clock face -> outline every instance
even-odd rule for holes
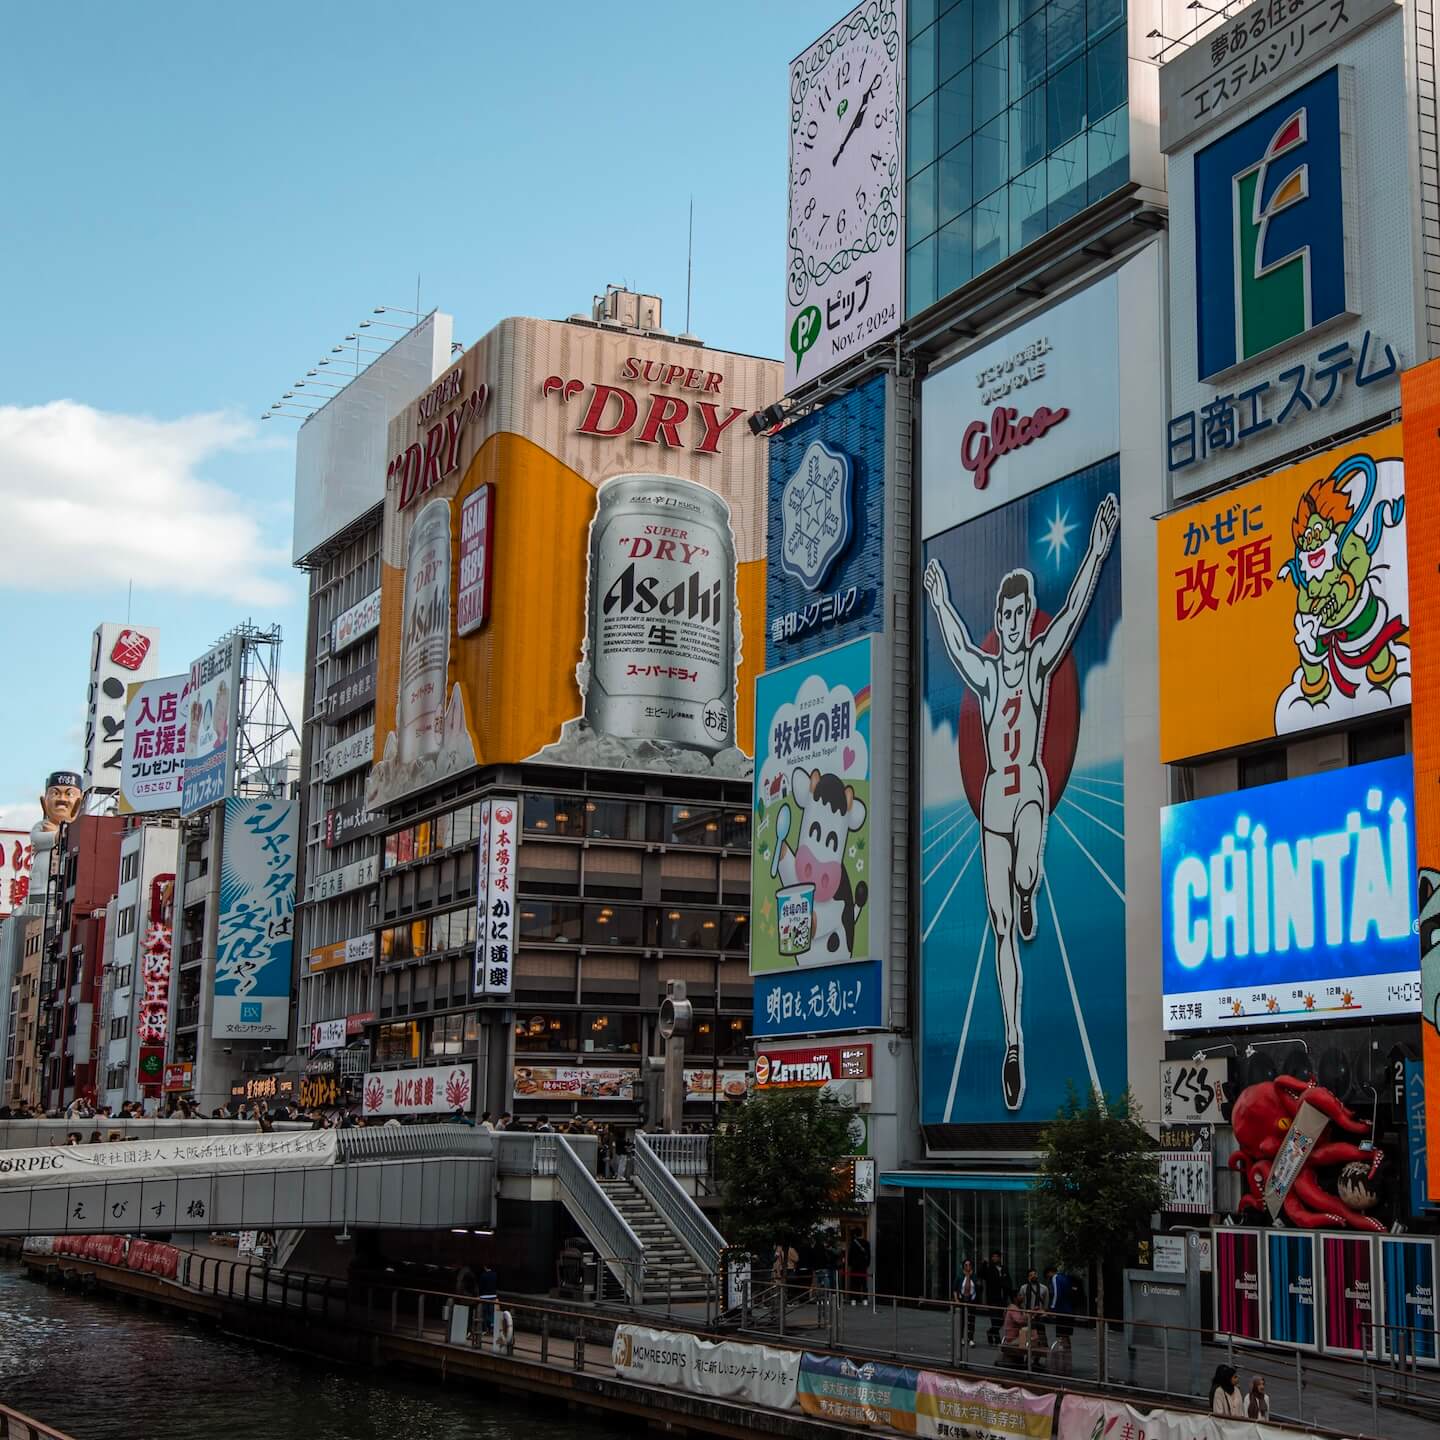
[[[811,78],[792,135],[790,210],[795,244],[807,254],[823,261],[866,240],[867,226],[885,191],[893,208],[898,174],[895,64],[881,42],[862,35],[837,48],[823,69]],[[873,238],[867,249],[878,248]]]

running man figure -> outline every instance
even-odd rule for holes
[[[979,701],[986,746],[986,771],[981,802],[982,860],[987,906],[996,944],[996,971],[1007,1040],[1001,1084],[1007,1109],[1019,1110],[1026,1090],[1021,1017],[1022,974],[1015,933],[1028,942],[1035,934],[1034,894],[1042,876],[1046,826],[1050,808],[1042,757],[1049,680],[1071,647],[1086,614],[1118,525],[1118,502],[1112,492],[1098,506],[1087,551],[1073,579],[1063,607],[1038,637],[1031,634],[1035,611],[1035,585],[1030,571],[1014,569],[1001,580],[996,599],[995,624],[1001,647],[997,657],[978,649],[951,601],[947,576],[934,558],[926,566],[925,583],[951,662]]]

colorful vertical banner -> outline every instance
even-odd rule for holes
[[[181,813],[188,816],[230,796],[234,785],[243,665],[243,642],[238,636],[229,636],[192,664],[182,703],[185,714],[185,744],[182,771]]]
[[[1222,1228],[1214,1231],[1213,1254],[1215,1329],[1217,1334],[1245,1341],[1259,1342],[1261,1337],[1259,1231]]]
[[[1430,1238],[1406,1238],[1382,1237],[1380,1243],[1383,1307],[1380,1353],[1382,1359],[1388,1359],[1403,1347],[1406,1356],[1431,1365],[1437,1363],[1437,1346],[1435,1241]]]
[[[1374,1323],[1373,1241],[1371,1237],[1326,1234],[1321,1237],[1323,1288],[1324,1292],[1324,1344],[1326,1352],[1356,1356],[1372,1354],[1375,1346]]]
[[[216,1038],[288,1038],[293,965],[295,888],[298,841],[298,801],[273,798],[232,798],[225,800],[211,1034]]]
[[[1416,863],[1418,879],[1421,1023],[1426,1092],[1426,1134],[1428,1199],[1440,1202],[1440,868],[1440,497],[1433,479],[1440,474],[1440,359],[1401,375],[1402,427],[1406,449],[1417,474],[1426,478],[1408,504],[1408,555],[1411,620],[1413,765],[1416,802]]]
[[[754,976],[871,959],[869,894],[871,886],[871,641],[864,639],[759,677],[757,689],[750,971]]]
[[[1404,1066],[1407,1164],[1411,1218],[1421,1218],[1433,1209],[1428,1199],[1428,1171],[1426,1093],[1424,1065],[1419,1061],[1405,1059]]]
[[[514,871],[518,833],[518,799],[506,797],[481,802],[481,839],[477,859],[477,903],[478,917],[473,988],[474,995],[509,995],[513,987],[514,928]]]
[[[1111,458],[926,540],[921,834],[922,1124],[1047,1123],[1064,1102],[1070,1084],[1114,1095],[1126,1085],[1124,713],[1117,459]]]
[[[1265,1234],[1265,1297],[1266,1339],[1271,1343],[1310,1349],[1318,1348],[1318,1329],[1316,1319],[1316,1235],[1268,1230]]]

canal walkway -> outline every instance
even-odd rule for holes
[[[291,1331],[300,1347],[327,1348],[376,1363],[388,1361],[448,1377],[461,1376],[709,1433],[814,1436],[822,1423],[795,1411],[774,1412],[623,1381],[613,1371],[611,1340],[616,1323],[638,1323],[655,1329],[717,1334],[699,1305],[620,1307],[556,1301],[547,1296],[505,1296],[501,1305],[514,1316],[514,1337],[502,1348],[452,1314],[454,1297],[423,1291],[349,1287],[333,1277],[260,1270],[230,1256],[198,1255],[179,1284],[86,1265],[100,1288],[142,1294],[218,1319],[226,1328],[284,1341],[279,1331]],[[811,1303],[789,1309],[783,1330],[762,1313],[745,1330],[724,1326],[717,1338],[763,1340],[772,1345],[944,1370],[1036,1390],[1095,1390],[1096,1340],[1093,1330],[1081,1328],[1073,1335],[1070,1377],[997,1365],[994,1347],[984,1344],[983,1321],[973,1348],[950,1334],[947,1307],[844,1305],[831,1317]],[[1275,1419],[1335,1435],[1393,1440],[1434,1440],[1435,1413],[1420,1413],[1419,1405],[1437,1393],[1433,1372],[1416,1377],[1375,1375],[1374,1386],[1362,1383],[1363,1367],[1307,1355],[1299,1364],[1274,1352],[1209,1345],[1200,1350],[1201,1379],[1190,1404],[1204,1408],[1203,1386],[1216,1365],[1233,1359],[1245,1386],[1255,1374],[1265,1375]],[[1185,1395],[1177,1354],[1127,1348],[1117,1327],[1109,1336],[1109,1381],[1103,1393],[1142,1406],[1160,1403],[1162,1392]]]

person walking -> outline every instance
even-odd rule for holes
[[[1257,1375],[1252,1380],[1247,1398],[1246,1413],[1251,1420],[1266,1421],[1270,1418],[1270,1407],[1263,1377]]]
[[[1004,1313],[1016,1288],[998,1248],[991,1251],[989,1260],[980,1267],[979,1276],[988,1319],[987,1330],[987,1343],[993,1345],[999,1343]]]
[[[1210,1386],[1211,1409],[1213,1414],[1224,1417],[1245,1418],[1245,1398],[1238,1387],[1238,1373],[1234,1367],[1227,1364],[1220,1364],[1216,1369]]]
[[[981,1293],[974,1270],[973,1261],[968,1257],[963,1260],[961,1270],[956,1277],[952,1295],[953,1302],[961,1307],[960,1313],[961,1333],[965,1347],[970,1348],[974,1345],[976,1306]]]
[[[1071,1336],[1073,1329],[1073,1292],[1070,1278],[1063,1268],[1053,1264],[1047,1267],[1045,1278],[1049,1294],[1047,1307],[1055,1318],[1055,1327],[1057,1338]]]

